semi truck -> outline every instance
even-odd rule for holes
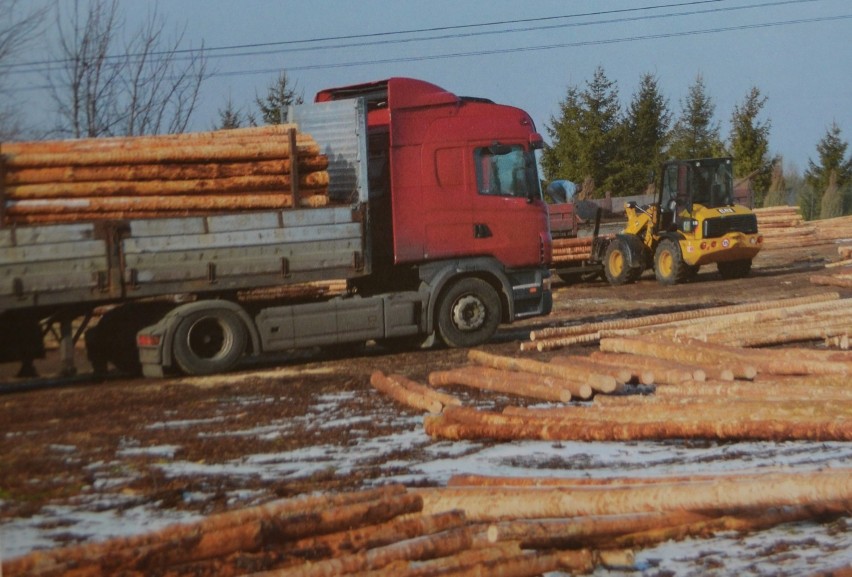
[[[3,224],[0,228],[0,362],[25,361],[37,355],[42,343],[22,335],[54,333],[67,371],[73,372],[73,348],[84,337],[89,359],[97,370],[111,365],[147,376],[212,374],[231,370],[246,357],[308,347],[340,347],[372,341],[392,347],[428,346],[438,340],[450,347],[473,347],[489,340],[500,324],[551,312],[550,271],[552,244],[534,153],[544,144],[530,116],[522,109],[475,97],[462,97],[423,80],[395,77],[379,81],[321,90],[312,103],[292,107],[288,117],[301,133],[310,134],[328,160],[328,203],[319,207],[300,206],[261,211],[218,206],[207,213],[165,216],[146,214],[68,223],[9,224],[17,202],[0,190]],[[337,281],[344,289],[323,297],[286,289],[324,281]]]

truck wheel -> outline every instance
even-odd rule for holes
[[[604,258],[604,273],[609,283],[615,286],[632,283],[638,279],[642,272],[640,268],[635,267],[631,267],[631,261],[629,249],[627,245],[627,241],[622,238],[616,237],[608,245]]]
[[[470,277],[461,280],[449,287],[439,302],[437,323],[439,335],[449,347],[472,347],[486,342],[496,331],[502,316],[500,299],[495,289],[484,280]]]
[[[742,278],[746,277],[749,273],[753,262],[749,259],[742,260],[727,262],[721,262],[717,263],[718,270],[722,278],[726,280]]]
[[[176,363],[186,373],[192,375],[204,375],[228,371],[233,368],[245,352],[248,338],[246,327],[234,312],[224,309],[211,309],[192,312],[180,321],[175,332],[173,344],[173,352]]]
[[[688,266],[683,260],[679,243],[669,238],[662,240],[659,244],[655,253],[655,272],[657,280],[663,284],[673,285],[683,282],[689,273]]]

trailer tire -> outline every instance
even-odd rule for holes
[[[500,323],[502,315],[500,298],[496,290],[487,282],[479,278],[467,277],[454,283],[443,293],[438,304],[437,312],[438,316],[437,320],[438,332],[445,345],[456,348],[472,347],[486,342],[496,331]]]
[[[182,371],[191,375],[204,375],[225,372],[233,368],[245,352],[248,340],[247,330],[241,319],[232,311],[221,308],[212,308],[193,312],[180,320],[175,331],[172,348],[175,361]]]
[[[750,272],[752,264],[752,259],[745,259],[741,260],[726,262],[718,262],[717,267],[721,277],[726,280],[737,279],[746,277]]]
[[[655,274],[657,279],[661,284],[672,285],[681,283],[685,281],[689,273],[688,266],[683,260],[680,244],[676,241],[668,238],[661,240],[655,252]]]

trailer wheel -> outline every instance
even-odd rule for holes
[[[502,313],[499,295],[490,284],[479,278],[468,277],[460,280],[448,288],[439,301],[437,325],[442,340],[450,347],[472,347],[486,342],[495,332],[500,323]]]
[[[747,259],[728,262],[721,262],[717,263],[718,270],[722,278],[726,280],[742,278],[746,277],[749,273],[752,265],[752,260]]]
[[[671,239],[667,238],[660,242],[655,253],[655,272],[657,280],[663,284],[672,285],[684,282],[689,274],[688,266],[683,260],[679,243]]]
[[[608,282],[612,285],[617,286],[635,282],[641,275],[642,271],[640,267],[631,266],[631,260],[630,249],[626,240],[620,237],[616,237],[611,241],[607,247],[604,258],[604,273]]]
[[[175,331],[173,345],[174,358],[178,366],[186,373],[192,375],[214,374],[232,369],[243,355],[246,349],[248,337],[246,328],[241,320],[234,312],[224,309],[210,309],[192,312],[180,321]]]

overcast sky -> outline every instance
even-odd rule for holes
[[[728,138],[730,113],[754,85],[768,98],[763,118],[771,121],[770,149],[803,171],[832,122],[837,122],[846,141],[852,140],[852,8],[850,0],[696,0],[541,0],[522,2],[518,0],[337,0],[290,1],[275,0],[119,0],[130,28],[146,19],[154,5],[173,31],[185,27],[185,46],[209,48],[211,77],[203,87],[202,101],[193,123],[193,129],[211,129],[228,99],[252,111],[255,94],[263,94],[280,70],[286,70],[308,101],[321,89],[403,75],[424,79],[462,95],[485,97],[528,110],[544,135],[569,85],[584,86],[599,65],[618,85],[623,105],[629,102],[644,72],[655,74],[675,116],[696,76],[700,74],[714,103],[723,138]],[[20,93],[29,101],[38,101],[37,88]]]

